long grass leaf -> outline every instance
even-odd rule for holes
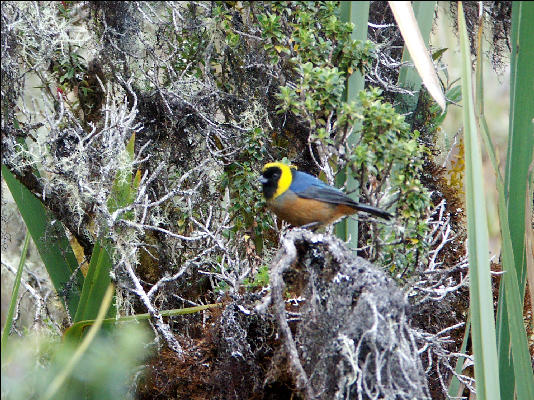
[[[520,289],[524,290],[526,273],[525,268],[526,257],[524,244],[525,222],[525,196],[528,178],[528,170],[533,159],[534,145],[534,98],[533,94],[534,86],[534,75],[533,71],[534,59],[534,3],[521,1],[512,3],[512,41],[511,70],[509,140],[505,179],[506,198],[508,206],[508,214],[517,273]]]
[[[456,375],[460,375],[462,373],[465,360],[465,357],[460,356],[462,357],[458,357],[455,368],[455,375],[453,375],[449,386],[448,394],[450,398],[460,397],[460,389],[461,385],[459,380]],[[468,340],[470,336],[471,322],[470,316],[468,316],[465,327],[464,335],[461,348],[459,353],[466,354],[467,348]]]
[[[91,258],[87,274],[85,278],[79,305],[73,322],[85,320],[94,319],[97,314],[104,296],[108,287],[111,282],[110,271],[112,265],[112,261],[108,251],[104,247],[100,245],[100,241],[96,241]],[[115,313],[115,308],[112,304],[109,308],[107,317],[114,317]]]
[[[369,1],[340,2],[340,17],[343,22],[351,22],[354,26],[351,35],[351,39],[363,41],[367,40],[369,10],[370,5]],[[350,240],[350,247],[354,249],[358,247],[358,221],[351,218],[346,218],[336,225],[336,235],[343,240]],[[345,93],[345,100],[348,102],[356,101],[358,93],[365,88],[365,77],[358,71],[354,71],[347,80],[347,85]],[[341,187],[346,184],[346,190],[350,193],[353,200],[358,201],[358,183],[348,169],[341,169],[336,176],[336,184]],[[356,144],[359,138],[353,133],[348,139],[348,143],[351,148]],[[356,125],[354,131],[359,130]]]
[[[112,213],[118,209],[130,205],[134,199],[136,192],[135,183],[136,179],[129,168],[128,168],[118,170],[112,185],[112,191],[107,203],[109,211]],[[135,157],[134,155],[135,133],[133,133],[128,142],[124,151],[122,152],[121,157],[125,159],[125,164],[129,167],[133,162]],[[126,216],[128,219],[132,216],[127,214]]]
[[[12,294],[6,318],[1,340],[1,349],[5,349],[12,325],[16,303],[17,303],[19,289],[21,281],[22,273],[26,258],[27,254],[30,237],[29,231],[28,233],[27,231],[18,267],[13,286]]]
[[[528,346],[525,328],[523,321],[523,297],[519,287],[516,271],[514,265],[514,257],[508,222],[508,217],[506,212],[502,212],[501,223],[501,230],[503,238],[503,250],[502,261],[504,274],[503,279],[505,283],[505,291],[509,331],[513,361],[513,368],[515,379],[515,389],[518,400],[525,400],[534,399],[534,379]],[[500,194],[499,205],[499,209],[506,211],[504,194]]]
[[[504,352],[499,355],[505,359],[500,360],[500,364],[505,366],[504,370],[500,370],[501,378],[506,377],[507,381],[501,383],[501,397],[507,398],[517,391],[517,399],[534,399],[534,379],[530,362],[530,357],[525,328],[523,322],[523,308],[522,301],[523,295],[520,290],[515,267],[514,257],[509,225],[508,213],[504,193],[504,187],[502,179],[497,178],[497,185],[499,200],[499,210],[502,244],[502,263],[503,275],[500,295],[505,301],[500,302],[501,307],[506,304],[505,308],[500,309],[498,317],[498,329],[507,329],[506,336],[511,345],[511,352]],[[513,360],[509,358],[513,355]]]
[[[413,66],[402,66],[399,71],[398,84],[399,86],[416,92],[416,95],[403,94],[399,95],[400,105],[400,112],[405,113],[413,112],[416,108],[422,83],[422,79]],[[428,44],[434,18],[436,1],[414,1],[412,5],[415,17],[420,30],[422,38],[425,40],[425,44]],[[412,61],[410,54],[406,46],[403,51],[402,62],[407,63]]]
[[[526,269],[525,232],[527,216],[525,212],[528,208],[524,202],[526,198],[526,186],[528,169],[531,162],[534,143],[534,135],[532,123],[534,116],[534,98],[531,93],[534,86],[534,74],[532,74],[532,63],[534,63],[534,26],[532,22],[534,15],[534,8],[531,2],[513,2],[512,7],[512,29],[511,40],[512,46],[510,80],[510,113],[508,151],[505,172],[505,195],[508,211],[508,221],[521,302],[525,288]],[[497,334],[499,357],[499,371],[504,380],[501,381],[501,395],[505,398],[512,398],[514,393],[511,382],[515,382],[514,375],[515,367],[510,348],[510,328],[508,324],[509,305],[507,303],[508,296],[506,292],[508,288],[502,279],[497,316]]]
[[[113,294],[114,290],[113,285],[110,284],[107,289],[99,309],[97,317],[94,323],[91,327],[87,335],[70,359],[68,363],[60,373],[56,376],[47,389],[42,399],[47,400],[52,399],[70,375],[75,367],[94,339],[101,326],[108,309],[112,302]]]
[[[37,249],[54,286],[61,300],[65,305],[71,317],[75,315],[80,297],[80,292],[83,281],[83,275],[78,268],[78,264],[64,230],[63,226],[52,218],[41,202],[23,185],[18,181],[5,165],[2,165],[2,175],[12,195]]]
[[[515,267],[512,243],[510,235],[508,211],[505,199],[503,178],[500,173],[484,114],[483,85],[483,62],[482,33],[483,21],[481,17],[479,27],[477,49],[476,78],[477,116],[487,150],[496,174],[496,178],[499,201],[499,210],[502,244],[502,266],[504,271],[502,288],[507,306],[507,324],[503,324],[502,329],[508,328],[511,341],[511,351],[513,358],[513,373],[514,379],[501,383],[501,394],[503,398],[509,397],[516,391],[518,399],[534,399],[534,379],[530,365],[530,358],[525,328],[523,322],[522,294],[519,289]]]
[[[496,332],[499,365],[500,387],[501,398],[505,399],[514,397],[515,387],[515,379],[513,366],[509,344],[510,344],[508,312],[506,304],[505,287],[504,279],[500,281],[499,292],[499,298],[497,307]],[[484,112],[483,81],[482,54],[482,44],[483,18],[480,18],[478,35],[476,73],[476,87],[477,115],[478,121],[485,147],[496,176],[496,185],[499,196],[499,211],[500,219],[503,219],[503,208],[501,200],[501,194],[504,194],[504,182],[502,177],[493,145],[491,140],[487,123]]]
[[[472,322],[472,339],[475,361],[475,373],[477,397],[481,399],[499,399],[499,376],[495,366],[498,360],[497,356],[495,331],[488,252],[488,234],[483,182],[481,151],[478,141],[472,87],[470,50],[462,4],[458,5],[458,24],[460,32],[460,43],[462,59],[462,86],[465,156],[466,173],[465,185],[467,212],[469,265],[470,275],[470,307]]]
[[[95,320],[82,320],[84,321],[79,321],[73,324],[65,331],[64,338],[66,340],[80,340],[85,329],[95,323]],[[213,308],[222,306],[221,302],[220,303],[210,304],[198,306],[179,309],[165,310],[160,310],[160,314],[163,316],[173,316],[190,314]],[[107,318],[102,321],[103,325],[113,325],[120,322],[127,322],[149,320],[152,316],[148,313],[142,313],[144,314],[139,314],[115,318]]]
[[[527,255],[527,279],[529,283],[529,289],[531,301],[531,312],[533,312],[534,304],[534,230],[530,220],[530,216],[534,215],[534,211],[533,207],[534,203],[534,159],[529,170],[529,186],[526,195],[527,199],[525,205],[526,209],[525,214],[525,225],[526,229],[525,236],[525,244]]]
[[[409,1],[388,1],[389,4],[400,30],[415,66],[423,82],[429,93],[441,108],[443,112],[445,111],[446,103],[440,82],[428,51],[425,44],[418,25],[414,15],[413,9]]]

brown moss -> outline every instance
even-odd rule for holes
[[[193,400],[208,399],[297,399],[289,373],[285,370],[287,363],[280,360],[273,360],[273,349],[280,346],[276,339],[275,330],[269,320],[259,315],[242,313],[242,307],[251,307],[251,300],[258,296],[245,294],[239,304],[246,304],[240,308],[227,297],[225,308],[211,309],[205,323],[200,322],[189,325],[187,343],[181,343],[183,350],[183,357],[165,347],[148,362],[145,375],[138,386],[137,397],[142,400],[155,399],[189,399]]]
[[[210,398],[209,394],[213,391],[213,387],[210,383],[210,366],[213,355],[213,348],[207,340],[193,341],[189,347],[185,348],[184,357],[180,358],[177,353],[166,348],[157,354],[150,362],[147,368],[147,377],[139,384],[138,399],[187,399],[198,400]]]
[[[198,323],[196,328],[200,334],[198,338],[188,339],[188,343],[181,343],[183,350],[183,356],[165,347],[150,359],[147,366],[145,375],[138,386],[137,396],[140,400],[157,399],[184,399],[199,400],[212,398],[210,394],[214,391],[212,367],[216,356],[216,339],[214,335],[214,326],[220,317],[221,309],[212,309],[207,311],[209,315],[205,324]]]

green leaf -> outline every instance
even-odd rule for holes
[[[96,241],[94,247],[87,274],[85,278],[80,300],[78,308],[73,322],[77,322],[85,320],[95,319],[102,302],[105,293],[111,282],[110,271],[112,265],[112,261],[108,250],[100,245],[100,241]],[[113,303],[108,310],[107,317],[114,317],[116,312]]]
[[[30,235],[27,231],[16,275],[13,286],[12,294],[5,322],[4,329],[2,333],[1,342],[1,349],[4,350],[6,347],[7,341],[11,330],[15,309],[16,304],[17,302],[19,289],[21,281],[22,273],[26,258],[30,237]],[[2,350],[2,355],[4,353]]]
[[[529,2],[514,2],[512,6],[512,33],[511,37],[512,47],[510,83],[510,111],[508,152],[504,184],[499,190],[499,204],[501,227],[503,238],[503,268],[506,272],[501,282],[497,316],[497,333],[499,356],[499,370],[502,377],[501,384],[501,397],[512,398],[516,392],[518,399],[533,399],[534,386],[531,367],[522,318],[523,302],[526,278],[526,257],[525,242],[526,220],[529,216],[525,213],[526,207],[528,171],[533,156],[534,140],[534,131],[532,123],[534,116],[534,98],[531,91],[534,86],[534,76],[531,71],[534,60],[534,26],[531,22],[534,17],[534,6]]]
[[[426,47],[425,40],[428,41],[429,34],[428,32],[424,38],[419,25],[422,24],[429,33],[433,19],[435,2],[414,2],[413,6],[408,2],[396,2],[390,1],[389,4],[405,42],[405,46],[409,50],[411,58],[421,79],[429,93],[439,105],[444,112],[446,107],[446,103],[438,77],[435,69]],[[420,14],[419,20],[416,20],[415,13],[415,9]],[[404,80],[404,75],[400,77]]]
[[[524,291],[526,275],[525,262],[526,258],[524,245],[526,192],[528,177],[528,170],[533,160],[534,144],[534,97],[532,92],[534,87],[534,75],[531,68],[534,63],[534,24],[534,3],[522,1],[513,3],[512,16],[513,29],[512,34],[512,43],[513,47],[511,63],[509,141],[505,178],[505,188],[509,214],[508,214],[513,246],[514,256],[516,260],[516,270],[521,290]]]
[[[472,321],[472,339],[475,362],[475,374],[477,393],[477,398],[484,399],[500,399],[498,370],[494,367],[498,364],[493,308],[492,290],[488,255],[489,251],[488,242],[487,216],[485,203],[481,152],[478,140],[472,89],[470,50],[463,8],[459,2],[458,13],[458,24],[459,28],[462,66],[461,74],[462,78],[462,91],[466,174],[465,179],[465,185],[467,212],[468,238],[468,250],[470,273],[470,309]]]
[[[63,227],[31,192],[15,178],[6,166],[2,164],[2,174],[35,244],[56,291],[69,312],[72,319],[75,315],[80,297],[80,292],[83,281],[83,275],[79,269],[77,261]]]
[[[140,179],[136,174],[132,179],[132,171],[128,168],[123,168],[118,170],[113,183],[111,194],[107,202],[108,208],[111,213],[117,210],[125,207],[129,205],[134,201]],[[135,133],[133,133],[128,143],[122,156],[126,158],[125,162],[126,166],[131,166],[135,158],[134,152],[135,138]],[[131,219],[132,217],[131,213],[125,213],[124,218]]]
[[[449,387],[448,394],[451,398],[460,397],[462,393],[459,393],[460,389],[460,382],[456,376],[453,376],[450,383]],[[468,340],[470,335],[471,321],[470,316],[468,316],[465,327],[464,337],[461,345],[460,353],[465,354],[467,349]],[[455,369],[456,374],[462,374],[465,357],[458,357]]]
[[[44,400],[52,399],[71,374],[75,366],[89,347],[98,332],[99,331],[107,311],[112,302],[113,294],[113,285],[109,285],[106,291],[100,306],[93,325],[81,344],[77,347],[75,352],[69,360],[68,364],[64,368],[54,379],[49,385],[42,398]]]
[[[417,22],[423,38],[427,45],[430,38],[436,3],[436,1],[414,1],[412,5]],[[402,66],[399,72],[398,85],[401,87],[418,92],[421,90],[422,80],[414,66]],[[398,96],[400,102],[399,107],[400,112],[414,112],[419,98],[418,93],[413,96],[406,94],[402,94]],[[408,49],[404,46],[402,62],[412,62]],[[438,58],[447,49],[441,49],[434,53],[431,57],[435,60],[436,52]]]
[[[85,320],[79,321],[73,324],[65,331],[64,338],[66,340],[70,340],[77,341],[81,339],[86,328],[94,324],[96,320],[92,319],[90,320]],[[220,303],[210,304],[199,306],[178,309],[164,310],[160,310],[160,314],[165,317],[190,314],[213,308],[222,306],[221,302]],[[149,313],[142,314],[139,314],[116,318],[108,318],[103,320],[103,325],[112,326],[118,322],[137,322],[150,319],[151,317]]]
[[[448,48],[441,48],[443,49],[436,50],[436,51],[432,53],[432,57],[433,61],[439,60],[439,59],[444,53],[444,52],[448,50]],[[418,24],[420,21],[418,15],[416,11],[416,19],[418,20]],[[433,17],[431,20],[433,21]],[[422,33],[424,36],[423,32]],[[429,31],[428,33],[430,33]]]
[[[370,1],[352,1],[350,2],[340,2],[339,8],[342,22],[352,22],[353,28],[350,39],[364,42],[367,38]],[[358,220],[346,218],[335,226],[335,230],[337,236],[343,240],[351,239],[350,246],[354,249],[358,247]],[[358,72],[354,72],[348,77],[346,87],[343,96],[348,103],[358,100],[358,93],[364,89],[365,79],[363,75]],[[358,184],[348,168],[338,171],[336,178],[336,184],[341,188],[346,183],[346,190],[350,193],[353,200],[358,201],[359,197],[359,193],[357,192]],[[353,134],[348,139],[349,146],[353,148],[358,141],[357,135]],[[357,131],[361,125],[358,121],[354,126],[354,130]]]

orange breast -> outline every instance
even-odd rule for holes
[[[322,202],[317,200],[300,198],[291,191],[288,191],[275,199],[267,202],[270,209],[280,218],[295,226],[300,226],[316,222],[322,225],[326,225],[346,215],[350,215],[356,212],[355,208],[345,205],[338,205]]]

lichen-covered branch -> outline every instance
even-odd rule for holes
[[[332,236],[296,229],[288,232],[281,239],[282,247],[273,263],[271,273],[271,300],[290,370],[297,387],[307,399],[382,398],[416,399],[430,398],[426,384],[425,374],[417,350],[414,332],[410,326],[406,312],[408,305],[401,292],[387,276],[365,260],[355,257],[342,242]],[[287,311],[297,312],[300,318],[288,320]]]

